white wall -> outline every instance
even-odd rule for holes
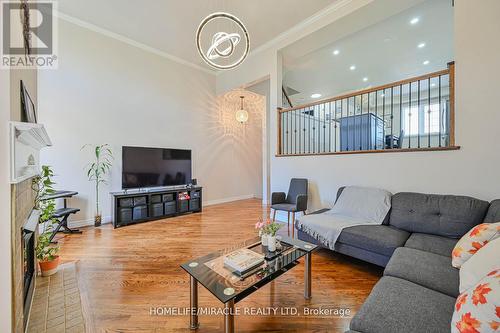
[[[92,183],[87,182],[83,169],[90,157],[89,153],[81,152],[80,147],[85,144],[109,143],[114,151],[115,159],[109,186],[104,187],[102,193],[105,218],[110,216],[110,206],[107,191],[121,189],[121,145],[184,148],[193,149],[193,175],[204,188],[204,199],[207,203],[255,196],[255,182],[260,182],[259,176],[252,171],[260,167],[260,161],[247,160],[247,147],[225,132],[224,121],[216,110],[215,79],[213,75],[176,63],[157,55],[64,21],[59,20],[59,69],[51,71],[39,71],[39,118],[46,126],[54,145],[43,152],[42,163],[52,165],[56,174],[57,188],[79,191],[79,196],[71,201],[71,205],[82,209],[82,213],[73,218],[74,221],[92,219],[94,211]]]
[[[8,123],[11,117],[10,98],[10,70],[0,70],[0,154],[0,191],[0,250],[4,264],[0,274],[0,314],[0,332],[11,332],[12,322],[12,294],[11,239],[11,208],[9,176],[10,171],[9,146],[9,128]]]
[[[496,100],[500,77],[500,68],[498,64],[500,23],[495,16],[500,10],[500,2],[496,0],[482,0],[478,1],[456,0],[455,10],[456,100],[456,143],[463,147],[458,151],[378,154],[366,154],[343,156],[323,156],[282,158],[275,157],[277,128],[275,110],[280,104],[280,59],[278,50],[285,42],[279,44],[274,50],[259,53],[254,55],[236,71],[232,73],[218,75],[217,82],[218,91],[258,79],[260,75],[270,75],[271,79],[271,162],[271,190],[276,191],[287,190],[290,177],[304,177],[310,180],[310,198],[309,206],[312,210],[332,204],[338,187],[344,185],[357,185],[382,187],[394,192],[403,191],[417,191],[431,193],[465,194],[488,200],[500,197],[500,174],[497,169],[500,164],[500,152],[497,145],[500,140],[500,132],[497,127],[500,122],[500,114],[492,101]],[[361,1],[352,0],[348,7],[354,10],[357,5],[363,5]],[[256,66],[262,66],[253,76],[250,69]],[[296,39],[289,37],[288,42],[292,44]],[[337,18],[332,15],[329,19],[334,22]],[[346,6],[343,14],[350,13]],[[384,3],[376,0],[372,3]]]

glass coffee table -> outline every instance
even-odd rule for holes
[[[223,313],[225,318],[224,322],[225,332],[234,332],[234,308],[235,304],[299,264],[298,259],[305,257],[305,283],[304,298],[311,299],[311,254],[317,247],[316,245],[284,236],[277,236],[282,246],[282,252],[270,252],[262,245],[259,237],[253,238],[227,248],[184,263],[180,266],[190,275],[190,328],[194,330],[199,327],[198,316],[198,282],[207,289],[225,305]],[[233,273],[228,269],[224,267],[223,258],[226,254],[242,248],[248,248],[269,258],[264,263],[251,273],[243,278]]]

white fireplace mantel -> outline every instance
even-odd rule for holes
[[[43,125],[23,122],[10,122],[10,159],[11,163],[10,178],[11,183],[14,184],[19,183],[38,174],[40,171],[40,150],[45,147],[51,146],[52,143]]]

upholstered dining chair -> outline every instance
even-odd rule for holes
[[[288,214],[288,227],[290,224],[290,212],[292,215],[292,223],[293,229],[295,222],[295,212],[303,212],[304,214],[307,209],[308,193],[308,179],[292,178],[289,185],[288,195],[283,192],[276,192],[272,193],[271,202],[271,209],[274,209],[273,216],[273,222],[275,219],[276,211],[286,211]]]

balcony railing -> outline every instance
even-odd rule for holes
[[[313,103],[285,109],[278,109],[278,156],[291,156],[362,153],[443,150],[460,149],[455,144],[455,98],[454,94],[455,66],[453,62],[444,70],[400,81],[331,98]]]

